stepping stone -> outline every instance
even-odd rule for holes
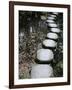
[[[37,64],[32,66],[31,74],[31,78],[46,78],[53,77],[53,69],[50,65],[46,64]]]
[[[54,21],[52,20],[46,20],[46,22],[50,23],[54,23]]]
[[[38,61],[44,61],[47,62],[45,61],[49,62],[53,60],[54,56],[53,51],[49,49],[39,49],[37,52],[37,57]]]
[[[56,18],[56,15],[49,15],[52,17]]]
[[[58,39],[58,35],[55,33],[48,33],[47,35],[47,39],[48,38],[56,40]]]
[[[47,17],[47,19],[52,20],[56,19],[53,17]]]
[[[56,12],[53,12],[53,14],[58,15],[60,13]]]
[[[57,28],[58,27],[57,24],[53,23],[49,23],[48,26],[52,28]]]
[[[54,47],[55,49],[57,45],[56,41],[48,39],[46,39],[43,41],[43,45],[46,47],[51,49],[52,48],[53,49]]]
[[[51,28],[51,31],[56,33],[60,33],[60,29],[58,28]]]

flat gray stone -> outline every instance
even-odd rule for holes
[[[37,64],[32,66],[31,74],[31,78],[48,78],[53,76],[53,69],[50,65],[44,64]]]
[[[56,15],[50,15],[50,17],[52,17],[56,18]]]
[[[53,14],[58,15],[60,13],[56,12],[53,12]]]
[[[49,23],[49,26],[52,27],[57,27],[57,24],[53,23]]]
[[[41,20],[46,20],[46,17],[45,16],[41,16]]]
[[[56,41],[48,39],[46,39],[43,41],[43,45],[47,47],[56,47],[57,45]]]
[[[58,28],[51,28],[52,33],[53,32],[60,33],[60,29]]]
[[[52,20],[56,19],[53,17],[49,17],[51,16],[47,17],[47,19]]]
[[[47,37],[53,39],[58,39],[58,35],[55,33],[49,33],[48,32]]]
[[[37,52],[37,59],[41,61],[51,61],[54,57],[53,51],[49,49],[39,49]]]
[[[54,21],[52,20],[46,20],[46,22],[50,23],[54,23]]]

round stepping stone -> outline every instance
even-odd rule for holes
[[[32,66],[31,74],[31,78],[46,78],[53,77],[53,69],[50,65],[44,64],[37,64]]]
[[[60,29],[56,28],[51,28],[51,31],[56,33],[60,33]]]
[[[50,23],[54,23],[54,21],[52,20],[46,20],[46,22]]]
[[[47,38],[53,39],[57,40],[55,39],[58,39],[58,35],[55,33],[48,33],[47,36]]]
[[[47,39],[43,41],[43,45],[46,47],[52,47],[53,48],[57,46],[57,45],[56,41],[48,39]]]
[[[55,18],[57,16],[55,15],[50,15],[50,16]]]
[[[54,56],[53,51],[49,49],[39,49],[37,52],[37,59],[40,61],[48,61],[48,62],[53,60]]]
[[[54,20],[56,18],[52,17],[46,17],[50,20]]]
[[[48,26],[54,28],[58,27],[57,24],[53,23],[49,23]]]

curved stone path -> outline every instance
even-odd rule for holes
[[[59,13],[56,12],[53,13],[53,12],[52,13],[48,13],[48,15],[46,15],[45,16],[40,14],[40,17],[38,21],[35,18],[34,21],[31,22],[29,22],[29,24],[27,25],[29,31],[28,31],[27,30],[25,31],[26,28],[24,28],[24,30],[21,31],[22,33],[21,32],[19,37],[19,41],[20,43],[19,43],[19,48],[20,50],[19,50],[19,77],[20,79],[24,79],[24,78],[50,78],[50,77],[54,77],[59,75],[55,75],[55,72],[59,73],[59,68],[58,71],[55,71],[54,66],[56,66],[57,64],[60,61],[60,59],[58,59],[60,57],[62,59],[60,55],[62,55],[62,53],[61,52],[63,52],[63,49],[62,49],[63,47],[60,46],[63,46],[62,43],[61,43],[62,42],[61,40],[62,40],[62,31],[60,27],[59,24],[62,24],[62,23],[60,23],[60,21],[56,19],[59,17]],[[30,27],[29,24],[33,24]],[[60,48],[62,51],[60,52]],[[61,74],[60,76],[62,76]],[[61,47],[61,48],[58,47]],[[34,22],[34,21],[36,21]],[[37,22],[35,23],[35,22]],[[57,68],[56,69],[57,70]],[[28,33],[28,34],[27,33]],[[61,42],[60,42],[61,41]],[[62,63],[63,64],[63,63]],[[61,65],[62,66],[62,65]]]
[[[54,57],[54,50],[56,50],[56,47],[59,35],[58,37],[58,33],[60,33],[60,29],[58,27],[57,23],[54,21],[58,14],[59,13],[54,13],[53,15],[51,14],[48,18],[47,16],[47,20],[44,16],[40,17],[42,18],[42,20],[46,21],[46,22],[50,29],[50,31],[48,32],[46,37],[48,38],[43,41],[43,46],[44,46],[47,48],[42,47],[42,49],[39,49],[37,52],[37,59],[35,60],[40,61],[38,62],[37,63],[38,64],[33,65],[32,67],[31,74],[31,78],[44,78],[53,77],[53,67],[51,66],[51,62],[49,61],[53,61]],[[43,64],[45,62],[49,62],[50,63],[46,64],[47,63]],[[40,62],[43,62],[42,64],[39,63]]]

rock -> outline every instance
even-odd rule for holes
[[[47,37],[53,39],[58,39],[58,35],[55,33],[49,33],[48,32]]]
[[[57,45],[57,44],[54,40],[46,39],[43,41],[43,45],[47,47],[56,47]]]
[[[58,15],[58,12],[53,12],[53,14]]]
[[[46,65],[42,64],[37,64],[32,66],[31,74],[31,78],[46,78],[54,76],[53,75],[53,69],[50,65],[44,64]]]
[[[50,17],[54,17],[55,19],[56,15],[50,15]]]
[[[37,52],[37,59],[41,61],[50,61],[54,58],[54,54],[53,54],[52,50],[48,49],[39,49]]]
[[[58,28],[51,28],[52,33],[53,32],[60,33],[60,29]]]
[[[45,16],[41,16],[42,21],[43,20],[46,20],[46,17]]]
[[[50,27],[54,27],[54,28],[58,27],[57,24],[53,23],[49,23],[48,26]]]
[[[47,17],[47,19],[52,20],[56,19],[53,17]]]
[[[54,21],[52,20],[46,20],[46,22],[50,23],[54,23]]]

